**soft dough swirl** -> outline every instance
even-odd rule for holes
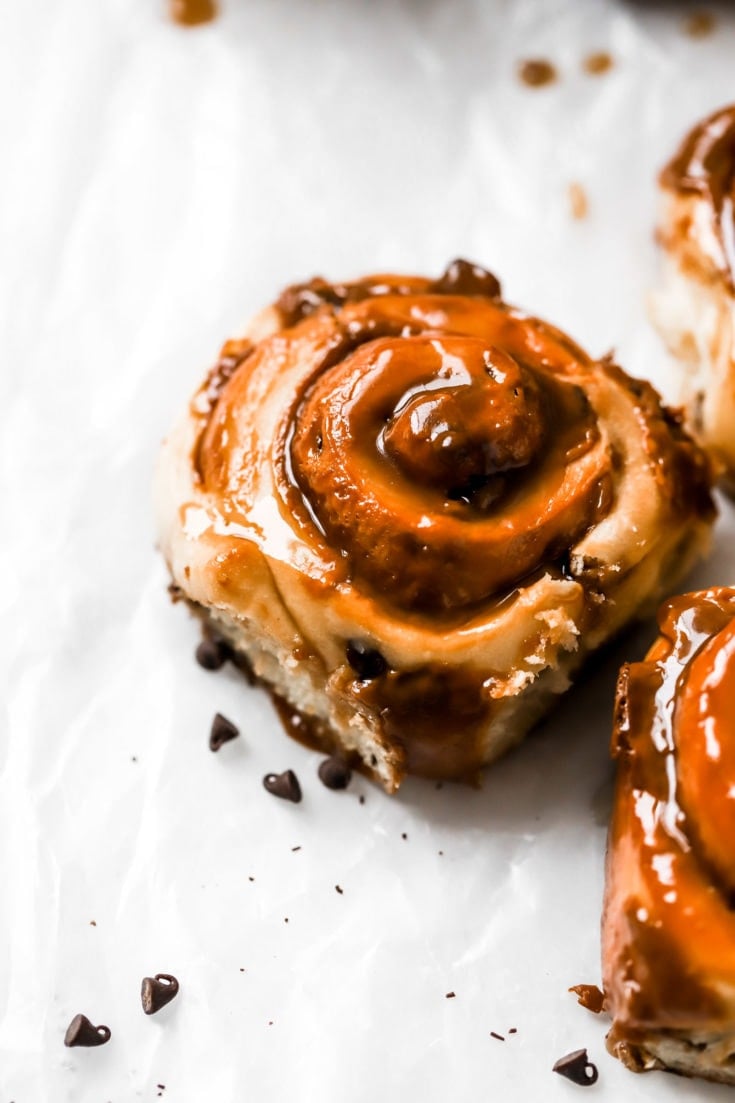
[[[633,381],[607,360],[595,362],[558,330],[503,303],[493,275],[460,260],[436,280],[380,275],[342,286],[318,280],[288,289],[241,340],[229,343],[165,450],[159,494],[162,542],[176,582],[250,658],[258,675],[301,712],[318,720],[318,738],[356,750],[391,789],[406,770],[437,776],[467,776],[519,738],[586,655],[688,567],[713,517],[707,461],[648,385]],[[371,677],[354,657],[358,652],[379,655]]]
[[[735,589],[716,589],[678,597],[665,604],[659,615],[661,634],[644,661],[624,667],[620,677],[613,748],[619,764],[614,816],[611,824],[603,940],[606,1002],[614,1020],[607,1047],[635,1071],[664,1067],[735,1083],[735,862],[732,845],[735,830]]]

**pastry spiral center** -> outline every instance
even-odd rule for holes
[[[479,340],[454,338],[450,339],[426,339],[409,349],[399,344],[391,356],[393,369],[402,358],[409,357],[414,368],[420,365],[433,377],[432,384],[409,389],[401,398],[382,432],[379,443],[386,455],[417,483],[441,488],[449,499],[469,499],[488,486],[491,479],[513,469],[527,466],[539,452],[544,434],[541,406],[533,379],[511,357]]]

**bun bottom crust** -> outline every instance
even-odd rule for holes
[[[674,1031],[651,1032],[639,1043],[634,1043],[629,1040],[617,1040],[614,1029],[607,1035],[606,1046],[611,1055],[617,1058],[629,1069],[636,1072],[659,1070],[668,1071],[688,1077],[695,1077],[725,1084],[735,1084],[735,1030],[724,1033],[680,1034]]]

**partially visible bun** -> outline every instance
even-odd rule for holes
[[[682,368],[680,391],[692,427],[723,467],[726,487],[733,492],[735,483],[735,104],[717,111],[693,128],[661,175],[662,201],[658,235],[664,252],[661,286],[653,299],[653,320]]]
[[[659,612],[660,635],[644,661],[623,668],[618,688],[613,749],[619,767],[609,836],[603,932],[603,978],[606,1008],[614,1018],[607,1049],[635,1071],[661,1068],[735,1085],[735,824],[735,590],[722,588],[673,598]]]
[[[439,280],[388,275],[337,285],[318,280],[289,289],[223,353],[164,445],[156,483],[159,540],[176,585],[292,713],[293,728],[324,746],[354,756],[392,792],[408,772],[435,778],[469,778],[517,742],[568,684],[585,657],[677,583],[706,545],[713,512],[708,461],[648,384],[633,381],[609,361],[593,361],[560,331],[505,304],[494,276],[466,262],[455,262]]]

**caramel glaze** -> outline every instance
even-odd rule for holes
[[[217,6],[214,0],[170,0],[170,15],[173,21],[179,24],[187,26],[193,26],[212,21],[217,16]]]
[[[603,957],[606,1004],[615,1019],[608,1047],[625,1045],[632,1054],[651,1031],[735,1031],[735,860],[732,844],[735,828],[735,589],[716,589],[674,598],[658,614],[661,634],[644,661],[623,668],[618,689],[612,751],[618,762],[618,779],[609,841],[606,901],[603,922]]]
[[[675,155],[662,171],[660,177],[661,185],[671,192],[700,197],[712,205],[714,226],[724,256],[728,261],[729,270],[726,274],[732,285],[733,277],[735,218],[735,105],[730,105],[715,112],[696,126],[686,137]]]

